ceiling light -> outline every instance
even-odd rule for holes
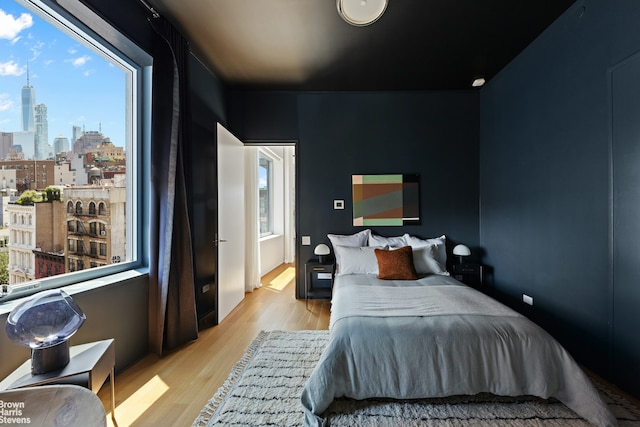
[[[337,0],[337,7],[339,15],[348,23],[355,26],[364,26],[369,25],[378,20],[384,12],[388,4],[388,0]]]
[[[472,83],[472,87],[482,87],[486,82],[487,81],[483,78],[476,78]]]

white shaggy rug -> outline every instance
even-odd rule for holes
[[[195,427],[228,426],[302,426],[303,417],[300,396],[306,381],[318,360],[328,340],[328,331],[262,331],[232,371],[224,384],[207,404],[193,423]],[[362,427],[423,426],[438,427],[515,426],[519,427],[540,426],[585,427],[591,425],[557,401],[532,398],[503,398],[491,395],[479,395],[407,401],[387,400],[364,400],[338,399],[331,405],[326,414],[331,427]],[[640,427],[640,410],[596,382],[596,386],[618,420],[620,427]]]

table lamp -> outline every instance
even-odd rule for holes
[[[329,247],[325,244],[318,244],[314,250],[314,254],[319,257],[318,258],[320,264],[325,264],[327,260],[330,253],[330,251]]]
[[[468,256],[472,253],[471,252],[470,250],[467,246],[462,244],[459,244],[455,246],[453,250],[453,254],[458,256],[459,260],[459,263],[462,264],[463,262],[463,257]]]
[[[82,325],[87,318],[79,307],[67,293],[59,289],[55,289],[38,293],[18,305],[9,313],[5,326],[6,333],[10,340],[17,344],[31,348],[31,370],[34,375],[41,374],[61,369],[69,363],[69,339]]]

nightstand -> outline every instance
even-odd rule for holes
[[[70,347],[70,362],[60,370],[35,375],[31,373],[31,359],[27,360],[0,383],[0,390],[10,390],[39,385],[64,384],[77,384],[89,389],[97,394],[106,379],[110,379],[111,416],[115,421],[115,392],[114,383],[115,347],[113,338],[105,340]]]
[[[460,264],[453,264],[453,277],[458,280],[468,285],[478,289],[483,289],[484,270],[484,266],[479,264],[469,263],[462,263]]]
[[[336,264],[332,260],[327,263],[320,263],[317,258],[312,258],[305,263],[305,303],[308,310],[308,300],[310,297],[315,298],[322,298],[329,299],[331,298],[335,265]]]

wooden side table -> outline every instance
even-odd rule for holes
[[[0,383],[0,390],[8,390],[47,384],[74,384],[82,386],[97,394],[108,377],[110,381],[110,397],[112,418],[115,422],[115,388],[114,384],[115,352],[115,347],[113,339],[99,341],[70,347],[70,362],[60,370],[35,375],[31,374],[31,359],[27,360]]]

